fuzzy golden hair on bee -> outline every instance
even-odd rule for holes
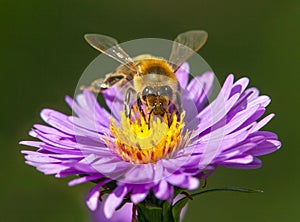
[[[138,68],[138,72],[144,75],[148,74],[152,74],[165,75],[169,77],[169,78],[176,79],[175,74],[173,68],[165,59],[156,57],[149,55],[142,55],[135,58],[134,59]]]

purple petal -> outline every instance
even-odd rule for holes
[[[99,179],[103,177],[104,176],[100,174],[96,174],[94,175],[86,176],[78,178],[72,180],[67,184],[70,186],[72,186],[87,182]]]
[[[186,180],[184,185],[183,186],[183,187],[188,189],[189,190],[194,190],[198,188],[200,184],[200,182],[198,178],[190,177],[186,177]]]
[[[181,183],[182,185],[185,181],[185,179],[186,179],[184,174],[174,174],[170,175],[167,179],[167,181],[173,185],[177,186],[181,186]]]
[[[72,136],[56,129],[54,128],[39,124],[35,124],[34,127],[36,129],[46,134],[52,134],[62,137],[67,137],[72,138]]]
[[[253,161],[247,164],[242,163],[238,163],[232,162],[234,163],[229,163],[225,164],[225,163],[220,164],[220,166],[228,168],[232,168],[245,169],[256,169],[260,167],[261,167],[262,163],[260,159],[254,158]]]
[[[100,187],[111,181],[110,179],[107,179],[100,182],[91,189],[87,195],[86,199],[86,203],[90,210],[95,211],[97,209],[99,201],[100,193]]]
[[[245,89],[248,85],[249,81],[249,79],[244,77],[245,78],[242,78],[238,80],[233,84],[230,94],[229,98],[236,94],[236,93],[241,94]]]
[[[180,84],[181,88],[185,89],[187,85],[189,77],[189,70],[190,68],[188,63],[186,62],[184,63],[183,63],[177,71],[176,73],[176,77],[178,81]]]
[[[187,90],[189,93],[190,98],[192,98],[198,110],[198,112],[201,111],[206,102],[207,102],[210,95],[212,91],[213,84],[214,78],[214,73],[210,72],[206,72],[200,76],[197,76],[193,78],[187,87]]]
[[[128,183],[139,183],[137,184],[144,183],[148,183],[153,182],[154,176],[154,168],[153,170],[154,165],[150,164],[138,164],[140,165],[135,165],[131,170],[127,172],[125,176],[124,181]]]
[[[277,140],[267,140],[259,144],[253,149],[246,153],[255,156],[260,156],[265,155],[271,153],[275,151],[281,147],[281,142]]]
[[[169,187],[168,183],[164,180],[161,180],[160,183],[157,184],[153,189],[154,194],[157,198],[161,200],[165,200],[168,199],[169,195],[170,195],[169,192]]]
[[[111,114],[116,118],[114,119],[120,120],[120,113],[124,108],[124,98],[125,92],[123,92],[119,89],[116,87],[112,87],[106,90],[102,93],[105,101],[111,112]]]
[[[137,186],[133,186],[133,190],[131,196],[131,201],[135,204],[137,204],[141,202],[147,197],[148,193],[149,193],[150,187],[145,185],[135,185]]]
[[[271,114],[267,116],[257,123],[251,130],[251,132],[253,132],[257,131],[267,124],[275,115],[273,114]]]
[[[127,186],[118,186],[118,187],[114,189],[112,193],[110,193],[104,203],[104,213],[107,218],[111,218],[117,207],[122,203],[123,199],[128,192],[130,192],[130,190],[128,190]]]
[[[94,213],[93,218],[94,218],[93,221],[96,222],[131,222],[132,220],[132,210],[133,204],[131,203],[127,203],[120,209],[114,212],[113,216],[109,219],[105,216],[104,211],[104,204],[102,203],[100,203],[98,208],[96,212]]]
[[[98,184],[92,188],[87,195],[86,199],[86,203],[90,210],[95,211],[97,208],[99,200],[100,194],[100,188],[102,184]]]
[[[249,155],[247,155],[245,156],[237,157],[223,161],[226,164],[234,163],[239,164],[247,164],[252,162],[253,160],[253,156]]]

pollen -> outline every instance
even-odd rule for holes
[[[131,118],[126,117],[125,112],[121,111],[121,119],[119,124],[115,119],[111,118],[110,132],[114,140],[109,139],[105,139],[105,142],[111,150],[120,156],[124,161],[128,161],[132,163],[139,164],[154,163],[161,159],[166,159],[173,155],[181,146],[186,140],[188,132],[183,138],[182,134],[184,126],[184,112],[178,117],[175,111],[169,118],[167,114],[162,118],[154,116],[151,116],[149,125],[135,106],[131,109]]]

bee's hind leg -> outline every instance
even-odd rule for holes
[[[97,79],[90,84],[90,86],[81,86],[81,90],[86,89],[93,92],[98,93],[100,93],[105,90],[115,85],[123,85],[121,84],[125,82],[123,81],[127,81],[126,76],[125,74],[121,73],[108,73],[110,74],[106,74],[105,78],[103,78]]]
[[[99,93],[109,88],[109,85],[104,82],[104,79],[96,79],[98,80],[94,80],[90,85],[91,86],[81,86],[80,89],[82,90],[86,89],[95,93]]]

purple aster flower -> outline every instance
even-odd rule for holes
[[[22,141],[21,144],[36,147],[35,151],[24,150],[26,162],[46,174],[53,174],[58,178],[70,176],[79,176],[69,182],[70,186],[93,181],[96,185],[87,193],[86,202],[90,210],[96,210],[103,194],[108,194],[101,206],[106,218],[111,218],[124,199],[128,199],[134,204],[140,203],[146,199],[150,193],[160,200],[167,200],[172,203],[177,188],[192,190],[199,188],[199,179],[207,177],[218,167],[252,169],[260,167],[262,163],[257,157],[263,155],[268,154],[280,148],[281,144],[275,133],[260,130],[266,124],[273,118],[274,114],[261,118],[270,102],[270,97],[261,95],[256,88],[247,88],[249,80],[245,77],[234,82],[234,75],[229,75],[216,98],[208,105],[208,99],[212,89],[214,78],[214,73],[207,72],[188,81],[188,64],[184,65],[177,73],[177,77],[183,90],[182,94],[183,112],[182,116],[172,115],[170,127],[165,119],[153,119],[150,128],[139,116],[139,112],[133,108],[133,117],[129,120],[121,111],[124,103],[118,101],[118,92],[113,87],[103,93],[106,104],[111,108],[111,114],[98,103],[94,94],[85,90],[74,99],[66,96],[66,101],[76,115],[69,116],[51,109],[43,109],[40,116],[49,126],[36,124],[30,132],[30,136],[38,139],[38,141]]]

